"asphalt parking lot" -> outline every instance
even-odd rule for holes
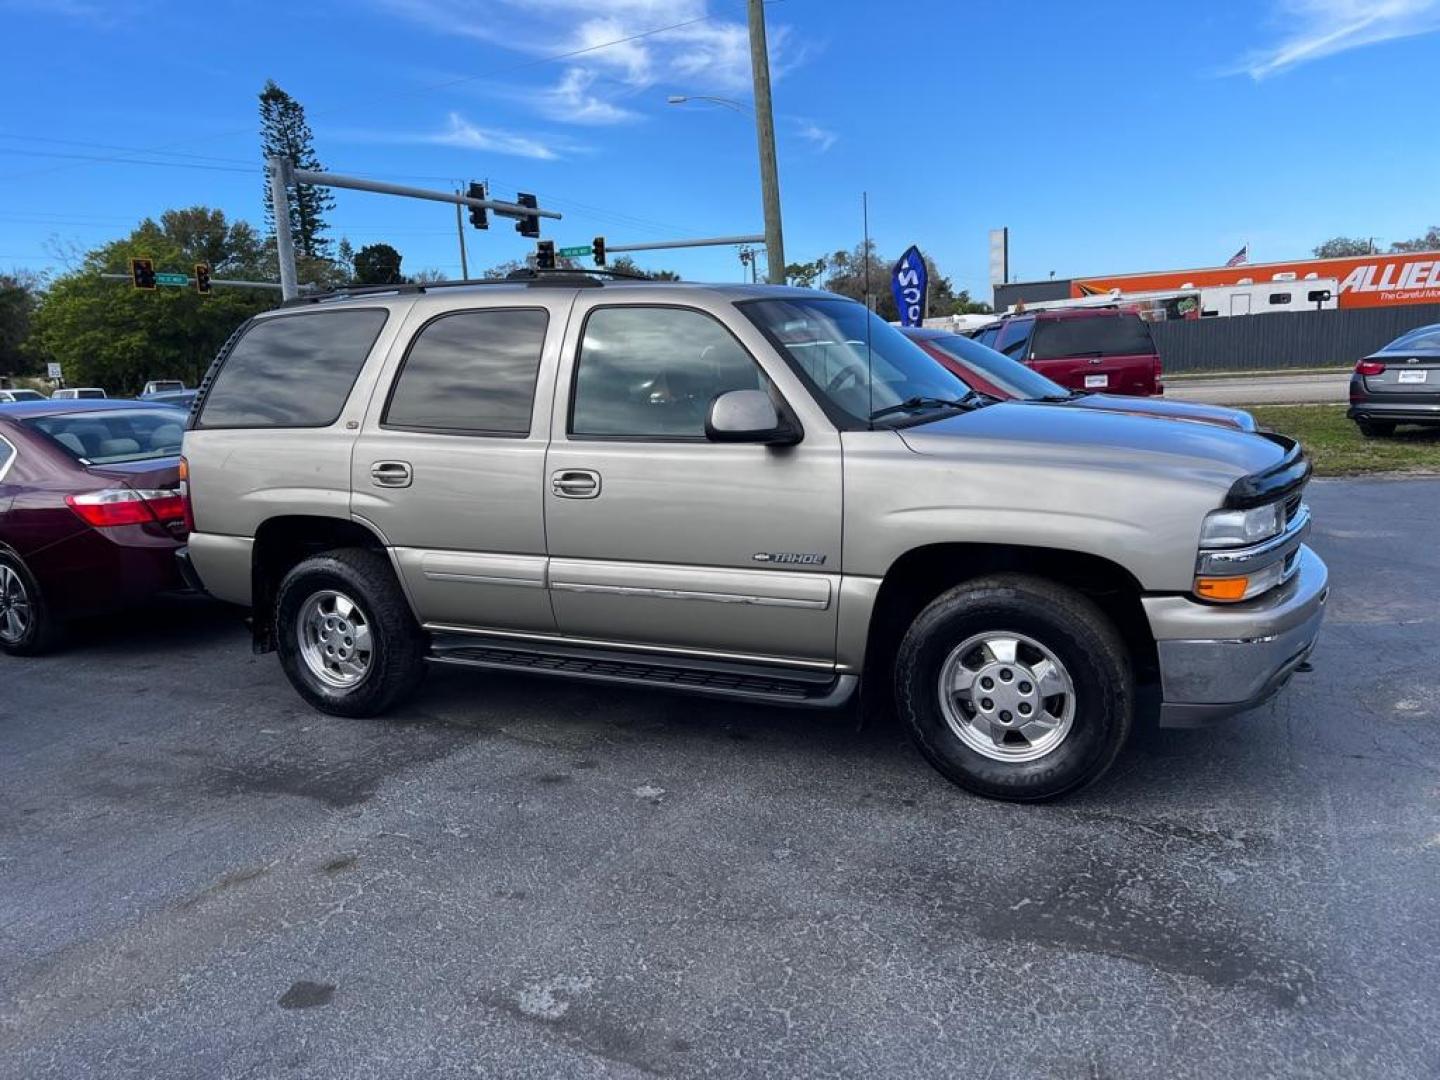
[[[1440,479],[1315,482],[1310,495],[1335,588],[1315,667],[1264,708],[1202,732],[1142,732],[1105,782],[1056,806],[1018,807],[971,798],[940,780],[892,727],[856,730],[852,720],[545,681],[435,670],[420,701],[392,721],[342,721],[309,712],[229,614],[195,603],[84,631],[69,652],[39,661],[0,660],[0,1077],[785,1077],[1433,1077],[1440,1073],[1440,603]]]

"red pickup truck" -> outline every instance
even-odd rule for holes
[[[1068,309],[1017,314],[980,329],[973,337],[979,342],[1024,363],[1063,386],[1075,390],[1139,396],[1163,395],[1161,362],[1147,323],[1132,311],[1108,307]]]

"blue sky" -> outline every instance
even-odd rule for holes
[[[986,230],[1010,226],[1013,271],[1023,278],[1220,264],[1247,240],[1255,261],[1297,256],[1336,233],[1405,239],[1440,221],[1440,153],[1431,101],[1440,58],[1440,0],[1235,0],[1202,4],[1128,3],[784,0],[768,4],[787,257],[796,262],[858,242],[861,191],[869,191],[871,232],[887,256],[918,242],[960,286],[988,299]],[[105,242],[168,207],[203,203],[261,222],[255,94],[272,77],[306,105],[324,166],[428,186],[488,177],[498,198],[529,189],[566,215],[545,232],[565,246],[604,233],[612,243],[761,230],[752,117],[717,105],[667,105],[669,94],[748,98],[749,66],[742,0],[314,0],[302,5],[102,0],[0,0],[6,62],[0,66],[0,267],[64,268],[61,252]],[[459,276],[451,208],[339,191],[332,236],[394,243],[410,271],[431,267]],[[698,279],[736,280],[742,269],[730,248],[644,257]],[[505,220],[468,235],[472,271],[522,255],[529,247]],[[558,60],[550,58],[678,23],[676,28]]]

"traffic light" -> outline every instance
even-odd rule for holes
[[[135,289],[153,291],[157,289],[153,260],[148,258],[131,258],[129,262],[132,285]]]
[[[516,231],[527,238],[538,238],[540,233],[539,215],[522,215],[516,223]],[[535,195],[527,193],[517,193],[516,203],[521,206],[529,208],[538,208],[538,201]]]
[[[202,295],[209,295],[212,290],[210,265],[206,263],[195,263],[194,268],[194,280],[196,291]]]
[[[486,208],[471,206],[469,220],[475,229],[488,229],[488,220]],[[474,199],[479,199],[483,200],[487,198],[485,183],[472,182],[468,185],[467,197]]]
[[[554,240],[542,240],[537,243],[536,254],[536,267],[543,270],[552,270],[556,268],[556,257]]]
[[[603,267],[606,265],[606,256],[605,239],[602,235],[594,238],[592,245],[592,255],[596,266]]]

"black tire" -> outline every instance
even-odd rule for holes
[[[382,714],[415,693],[425,674],[426,637],[416,622],[387,558],[381,552],[360,548],[335,550],[303,560],[288,572],[278,590],[275,607],[275,639],[282,667],[297,692],[314,707],[326,713],[350,717],[368,717]],[[342,593],[358,606],[370,631],[370,652],[363,677],[352,686],[338,687],[324,682],[302,655],[301,631],[298,624],[301,610],[314,595],[328,591]]]
[[[1371,421],[1357,421],[1357,425],[1361,434],[1366,437],[1387,437],[1393,435],[1397,425],[1393,422]]]
[[[1096,780],[1109,769],[1129,736],[1134,712],[1134,682],[1128,653],[1114,624],[1091,600],[1070,588],[1022,574],[998,574],[963,583],[938,597],[917,616],[901,643],[895,668],[896,698],[900,712],[921,752],[949,780],[975,794],[1012,801],[1038,801],[1060,797]],[[1033,761],[996,760],[970,748],[952,728],[941,703],[940,677],[950,653],[975,635],[1008,633],[1027,636],[1055,655],[1073,684],[1073,720],[1058,744]]]
[[[12,604],[18,596],[25,607],[26,625],[16,639],[11,639],[0,632],[0,651],[16,656],[37,656],[52,650],[63,636],[63,624],[50,609],[35,579],[21,559],[8,552],[0,552],[0,565],[6,572],[0,574],[0,583],[13,582],[10,599]],[[0,624],[4,619],[3,611],[7,600],[0,596]],[[13,585],[18,585],[19,592],[14,591]]]

